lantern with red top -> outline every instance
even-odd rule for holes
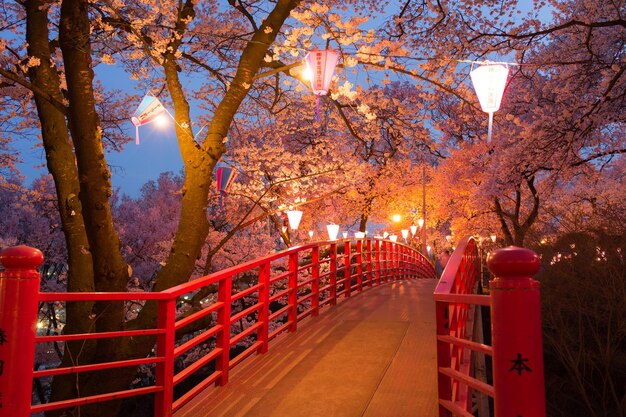
[[[222,207],[222,200],[223,196],[227,190],[237,177],[237,171],[233,168],[231,164],[221,159],[216,165],[215,170],[216,186],[216,190],[219,196],[219,203]]]
[[[490,142],[491,138],[493,119],[493,112],[499,110],[507,80],[508,74],[508,66],[503,63],[487,62],[479,64],[479,66],[471,70],[470,75],[474,88],[479,99],[480,104],[483,111],[489,114],[488,134],[487,141]]]
[[[328,94],[333,75],[340,55],[336,51],[328,50],[311,50],[305,58],[307,70],[311,80],[311,86],[313,93],[317,96],[316,101],[316,112],[317,118],[319,121],[319,110],[320,96]]]

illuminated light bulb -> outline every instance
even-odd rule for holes
[[[406,240],[408,237],[409,230],[408,229],[405,229],[401,230],[401,233],[404,240]]]
[[[417,226],[415,225],[411,225],[410,228],[411,233],[414,237],[416,234],[417,230]]]
[[[328,225],[327,226],[327,233],[328,231],[329,240],[336,240],[339,230],[339,225],[334,224],[330,224]]]

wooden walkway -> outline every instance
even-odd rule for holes
[[[203,417],[207,416],[344,417],[356,416],[379,417],[433,417],[437,416],[436,349],[433,292],[436,280],[407,280],[394,282],[364,291],[331,308],[324,308],[318,317],[299,322],[297,333],[283,334],[271,343],[267,354],[250,357],[230,372],[230,381],[226,386],[208,389],[176,413],[174,417]]]

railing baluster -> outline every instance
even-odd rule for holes
[[[329,278],[330,282],[330,289],[329,293],[330,301],[330,305],[336,305],[337,295],[337,243],[331,243],[329,256],[330,258],[330,274]]]
[[[165,333],[157,335],[157,356],[164,358],[164,361],[156,364],[156,385],[164,387],[162,391],[156,393],[155,398],[155,404],[154,417],[170,417],[172,414],[174,363],[175,357],[174,351],[175,347],[175,328],[176,298],[164,300],[159,300],[158,307],[157,328],[165,330]]]
[[[444,302],[435,302],[436,316],[436,332],[437,336],[450,336],[448,316],[448,303]],[[438,369],[451,367],[450,345],[437,339],[437,365]],[[438,371],[438,391],[439,399],[447,400],[452,398],[452,379],[448,376]],[[440,404],[439,407],[439,417],[451,417],[452,413]]]
[[[362,277],[363,271],[363,262],[362,249],[363,239],[358,239],[356,243],[357,259],[356,258],[357,266],[357,290],[362,292],[363,275]]]
[[[297,302],[298,290],[297,286],[298,282],[298,252],[294,252],[289,255],[288,297],[288,318],[289,324],[288,328],[289,332],[295,332],[297,328],[298,300]]]
[[[344,243],[344,280],[345,298],[350,297],[351,289],[351,258],[351,243],[349,240]]]
[[[224,303],[218,311],[218,323],[222,325],[222,330],[218,333],[216,343],[217,349],[221,349],[221,354],[216,359],[216,371],[220,372],[220,376],[215,384],[223,386],[228,382],[229,372],[230,348],[230,331],[231,309],[232,285],[232,276],[228,275],[223,279],[219,281],[218,288],[218,302]]]
[[[381,245],[380,255],[382,259],[381,263],[380,274],[383,282],[386,282],[387,280],[387,242],[382,240]]]
[[[376,239],[375,244],[375,260],[376,264],[375,273],[376,284],[380,286],[381,280],[381,241]]]
[[[312,313],[311,313],[313,317],[318,316],[319,312],[319,274],[320,270],[319,259],[319,246],[315,246],[317,247],[312,248],[312,277],[311,290],[313,295],[311,300],[312,306]]]
[[[261,343],[258,352],[263,353],[267,352],[268,348],[269,328],[270,282],[270,263],[266,262],[259,267],[259,277],[258,281],[263,285],[259,292],[259,302],[261,306],[259,313],[259,322],[263,323],[258,332],[258,339]]]
[[[372,263],[372,242],[369,238],[366,243],[367,259],[367,283],[370,288],[373,284],[372,272],[373,268]]]

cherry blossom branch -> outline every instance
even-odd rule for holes
[[[63,114],[65,116],[67,116],[67,107],[53,97],[44,90],[20,77],[16,74],[6,70],[0,67],[0,75],[24,87],[29,90],[33,93],[41,97],[47,101]]]

